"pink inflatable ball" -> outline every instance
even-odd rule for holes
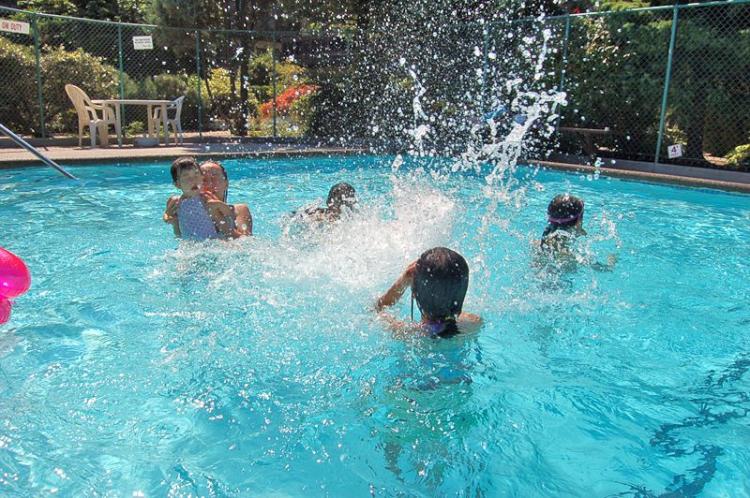
[[[0,247],[0,296],[10,300],[24,293],[29,289],[31,282],[31,277],[27,267],[21,258],[10,252]]]
[[[6,323],[9,319],[11,314],[12,303],[8,300],[4,298],[0,298],[0,324]]]

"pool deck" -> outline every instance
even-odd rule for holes
[[[532,160],[528,162],[547,168],[584,173],[593,174],[598,170],[600,175],[619,178],[696,187],[711,188],[737,192],[750,193],[750,173],[738,171],[665,164],[624,160],[609,160],[609,166],[597,168],[586,162],[585,158],[561,155],[553,155],[551,160]]]
[[[196,137],[182,145],[161,146],[144,148],[126,144],[121,147],[114,145],[102,148],[78,147],[75,139],[48,141],[31,141],[39,150],[53,160],[65,164],[74,164],[104,162],[147,162],[168,161],[184,155],[206,158],[320,156],[371,153],[368,147],[350,147],[294,142],[270,142],[250,139],[230,140],[222,136],[205,136],[200,142]],[[600,175],[629,179],[750,193],[750,173],[725,170],[618,160],[609,162],[606,167],[598,168]],[[6,139],[0,139],[0,169],[33,166],[44,167],[31,153],[16,147]],[[596,167],[586,164],[586,159],[572,156],[553,155],[551,160],[527,160],[526,162],[547,168],[591,174],[597,171]]]
[[[170,160],[180,156],[211,157],[226,157],[249,156],[264,157],[310,155],[329,155],[363,153],[365,149],[349,147],[340,147],[324,145],[269,143],[249,142],[251,143],[186,143],[182,145],[163,146],[143,148],[127,144],[121,147],[115,146],[94,149],[86,147],[52,145],[48,146],[37,146],[38,150],[51,159],[62,164],[77,163],[132,161],[161,161]],[[0,147],[0,169],[5,168],[41,165],[40,161],[24,149]]]

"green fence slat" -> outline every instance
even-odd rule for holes
[[[118,38],[118,51],[119,73],[119,91],[120,99],[124,99],[124,67],[123,50],[122,29],[122,25],[118,24],[117,28]]]
[[[663,138],[664,132],[669,90],[671,79],[672,66],[679,12],[679,5],[675,4],[673,8],[673,14],[670,39],[668,51],[668,58],[665,75],[660,116],[659,127],[656,150],[655,152],[654,163],[658,163],[663,142]]]
[[[202,102],[202,91],[201,68],[201,32],[197,29],[195,33],[196,49],[196,63],[197,85],[198,113],[198,124],[199,138],[202,138],[202,133],[203,129],[202,124],[202,113],[203,109]]]
[[[273,138],[277,138],[277,103],[276,99],[277,95],[277,86],[276,63],[276,33],[274,30],[272,41],[272,110],[273,134]]]
[[[42,138],[46,138],[46,131],[44,105],[44,100],[41,69],[41,61],[40,38],[37,20],[37,16],[32,14],[31,20],[33,32],[35,52],[36,76],[38,99],[40,126],[40,131]]]

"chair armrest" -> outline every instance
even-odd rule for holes
[[[98,110],[96,107],[89,106],[85,106],[85,109],[89,115],[92,121],[100,119],[96,111],[104,108],[100,107]]]

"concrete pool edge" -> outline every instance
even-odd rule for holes
[[[109,164],[128,163],[153,163],[169,161],[181,156],[191,156],[202,159],[217,158],[227,159],[247,157],[254,158],[295,157],[318,156],[357,155],[368,153],[368,149],[356,147],[333,147],[303,146],[283,147],[277,146],[273,147],[244,150],[221,149],[211,150],[196,150],[185,147],[156,149],[104,149],[91,151],[87,149],[76,149],[48,154],[51,159],[63,165]],[[38,159],[30,157],[12,158],[0,157],[0,170],[33,167],[45,167]],[[75,157],[76,152],[82,154]],[[135,155],[129,154],[136,151]]]
[[[702,176],[694,176],[662,173],[621,168],[605,167],[597,168],[591,165],[554,161],[528,159],[529,164],[551,169],[591,174],[597,171],[602,175],[617,178],[702,188],[711,188],[733,192],[750,193],[750,173],[735,172],[742,175],[746,177],[738,177],[739,181],[729,181],[710,177],[710,175]],[[689,168],[689,167],[669,165],[675,168]],[[705,170],[709,173],[714,170]],[[696,173],[691,171],[685,171],[692,173]]]
[[[292,144],[287,145],[264,143],[249,150],[246,145],[240,149],[234,144],[217,144],[206,147],[204,143],[201,148],[179,147],[144,149],[114,147],[102,149],[80,149],[61,147],[53,151],[46,151],[52,159],[64,165],[135,163],[151,163],[168,161],[180,156],[187,155],[205,159],[212,158],[226,159],[243,158],[278,158],[353,155],[368,155],[373,153],[369,147],[344,147]],[[593,173],[598,170],[600,174],[612,177],[702,188],[713,188],[728,191],[750,193],[750,173],[683,166],[618,160],[613,165],[597,168],[585,163],[585,158],[561,156],[553,156],[553,160],[523,159],[524,163],[557,170],[584,173]],[[0,170],[30,167],[46,167],[27,153],[19,151],[8,158],[0,156]]]

